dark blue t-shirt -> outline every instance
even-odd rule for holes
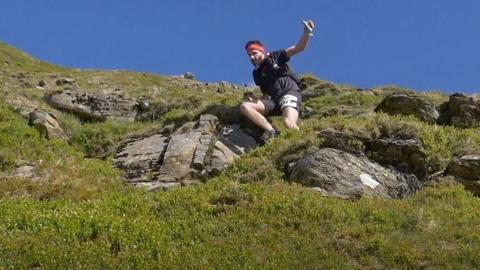
[[[270,53],[260,65],[253,71],[253,75],[256,85],[260,86],[261,91],[268,94],[273,99],[277,99],[284,93],[290,90],[300,90],[296,82],[288,75],[288,71],[292,72],[288,67],[287,63],[290,59],[287,55],[285,50],[278,50]]]

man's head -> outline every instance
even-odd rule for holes
[[[266,56],[266,52],[264,47],[262,43],[260,41],[256,40],[251,40],[253,41],[248,41],[245,46],[245,49],[247,53],[251,63],[256,66],[263,62]]]

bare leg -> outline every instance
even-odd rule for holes
[[[299,116],[298,110],[292,107],[286,107],[282,110],[283,120],[283,121],[286,127],[290,129],[294,129],[299,130],[297,123]]]
[[[244,101],[240,106],[240,111],[250,120],[258,126],[267,131],[272,131],[273,129],[272,125],[268,122],[264,115],[265,113],[265,107],[263,103],[257,100],[258,101]]]

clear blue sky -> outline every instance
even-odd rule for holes
[[[68,67],[134,70],[169,75],[176,75],[191,71],[203,82],[228,81],[240,84],[252,82],[250,64],[243,49],[245,41],[252,39],[261,39],[269,50],[283,49],[296,43],[302,32],[301,19],[311,18],[316,24],[315,34],[306,51],[292,58],[291,65],[298,73],[314,73],[317,77],[337,83],[345,83],[365,88],[389,84],[396,84],[421,91],[440,90],[449,93],[457,91],[472,93],[480,92],[480,0],[287,0],[130,0],[72,0],[17,0],[13,1],[1,0],[0,5],[0,40],[43,60]]]

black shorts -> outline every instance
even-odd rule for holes
[[[275,99],[261,99],[260,101],[264,104],[265,108],[265,114],[269,116],[274,115],[281,115],[284,108],[287,107],[292,107],[296,109],[300,114],[300,107],[302,98],[301,93],[297,90],[290,90],[285,93],[279,97]]]

